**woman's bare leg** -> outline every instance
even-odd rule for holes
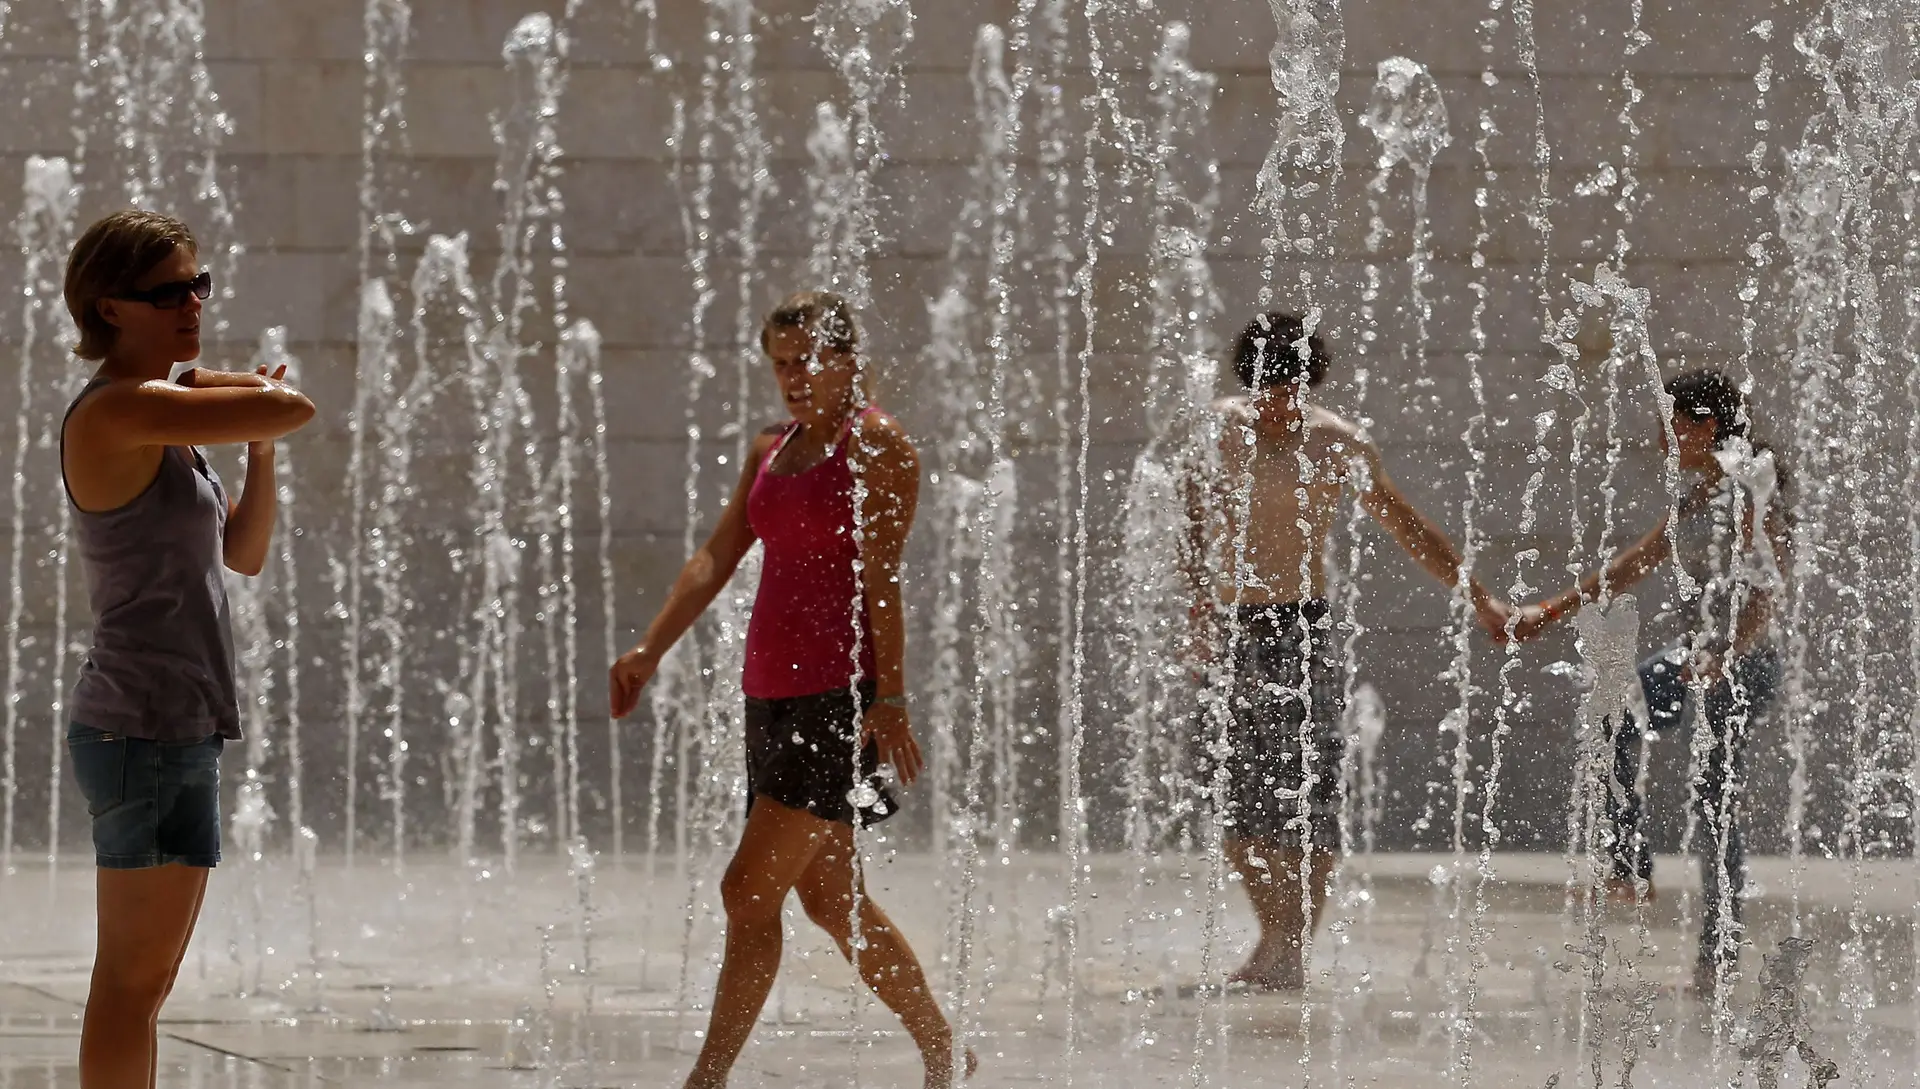
[[[100,869],[96,871],[97,948],[81,1035],[80,1072],[82,1089],[153,1089],[157,1075],[157,1021],[197,921],[209,869],[176,864],[142,869]]]
[[[722,900],[727,919],[723,961],[716,987],[708,1031],[695,1064],[685,1083],[687,1089],[719,1089],[723,1087],[766,1001],[779,966],[783,945],[781,911],[785,898],[812,861],[834,824],[756,795],[739,845],[722,881]]]
[[[953,1083],[953,1031],[931,992],[923,970],[905,938],[880,907],[867,895],[863,881],[859,887],[859,926],[864,945],[858,959],[859,974],[876,995],[900,1019],[922,1053],[927,1089],[945,1089]],[[844,956],[850,959],[855,878],[852,863],[852,828],[835,824],[795,888],[808,917],[830,935]],[[968,1075],[976,1062],[969,1053]]]
[[[156,1007],[154,1021],[156,1045],[155,1063],[150,1067],[148,1089],[157,1089],[157,1025],[159,1010],[170,995],[175,983],[204,903],[204,896],[210,870],[201,869],[202,876],[191,907],[191,915],[168,974],[160,1007]]]

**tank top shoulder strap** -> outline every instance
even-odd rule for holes
[[[851,417],[844,423],[835,443],[836,449],[844,448],[845,443],[855,426],[862,420],[871,415],[880,411],[879,406],[869,406],[862,409]]]
[[[97,389],[110,382],[110,378],[97,376],[88,381],[69,404],[63,416],[59,437],[60,467],[64,491],[66,474],[64,453],[65,449],[66,428],[72,414],[82,402]],[[68,499],[73,499],[69,490]]]
[[[761,473],[765,474],[775,458],[801,426],[798,420],[794,420],[787,424],[762,458],[759,468]]]
[[[97,376],[88,381],[69,404],[63,417],[63,438],[64,436],[64,423],[81,403],[97,389],[109,383],[113,379]]]

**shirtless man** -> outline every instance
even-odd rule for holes
[[[1337,798],[1343,755],[1344,668],[1326,597],[1326,544],[1350,484],[1363,505],[1431,576],[1450,588],[1460,581],[1460,555],[1446,536],[1409,504],[1384,472],[1377,450],[1359,426],[1309,401],[1308,390],[1323,380],[1329,362],[1323,342],[1293,314],[1267,313],[1249,323],[1236,344],[1235,369],[1247,393],[1215,404],[1223,418],[1216,475],[1190,491],[1192,577],[1196,594],[1194,642],[1204,660],[1218,663],[1217,649],[1230,647],[1226,857],[1240,877],[1259,922],[1260,938],[1246,963],[1229,981],[1262,991],[1304,987],[1303,930],[1318,923],[1341,838]],[[1508,608],[1471,579],[1467,590],[1482,626],[1504,638]],[[1303,898],[1301,866],[1308,867]]]

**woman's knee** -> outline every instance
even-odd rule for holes
[[[810,921],[833,936],[851,932],[850,914],[853,906],[853,899],[848,889],[827,889],[815,884],[809,884],[797,889],[803,910]]]
[[[721,881],[722,906],[730,923],[778,922],[787,889],[778,887],[763,874],[746,867],[734,866],[728,869]]]
[[[89,1003],[100,1002],[125,1011],[150,1014],[157,1012],[170,992],[176,976],[175,966],[164,958],[117,958],[96,961],[90,982]]]

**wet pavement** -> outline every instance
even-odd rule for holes
[[[1741,1035],[1760,996],[1761,955],[1793,931],[1795,872],[1784,860],[1757,859],[1747,911],[1751,941],[1717,1042],[1710,1007],[1678,992],[1698,928],[1698,892],[1687,898],[1679,859],[1660,860],[1661,897],[1641,914],[1616,908],[1592,936],[1567,909],[1568,862],[1548,855],[1498,856],[1491,881],[1443,856],[1396,855],[1354,860],[1341,871],[1305,996],[1223,994],[1190,986],[1229,971],[1250,944],[1252,918],[1231,886],[1209,932],[1206,860],[1092,858],[1080,886],[1080,932],[1073,934],[1063,862],[1043,855],[989,863],[963,916],[958,867],[922,856],[880,854],[869,870],[873,894],[907,932],[965,1037],[983,1059],[976,1085],[1203,1086],[1524,1086],[1729,1084],[1756,1062],[1740,1057]],[[160,1085],[228,1089],[329,1085],[676,1086],[697,1048],[718,955],[717,872],[600,858],[587,882],[560,857],[523,856],[513,873],[422,856],[402,860],[362,858],[352,866],[328,857],[304,877],[288,859],[227,863],[216,872],[205,915],[162,1023]],[[1914,866],[1817,862],[1798,873],[1800,934],[1814,940],[1802,993],[1815,1050],[1839,1064],[1842,1085],[1915,1085]],[[21,862],[0,886],[0,1089],[77,1088],[74,1058],[92,951],[91,870]],[[742,1087],[918,1085],[918,1058],[888,1012],[859,993],[849,967],[791,903],[784,970],[733,1084]],[[1781,1084],[1805,1084],[1799,1058],[1787,1058]],[[973,936],[969,971],[958,972],[966,933]]]

